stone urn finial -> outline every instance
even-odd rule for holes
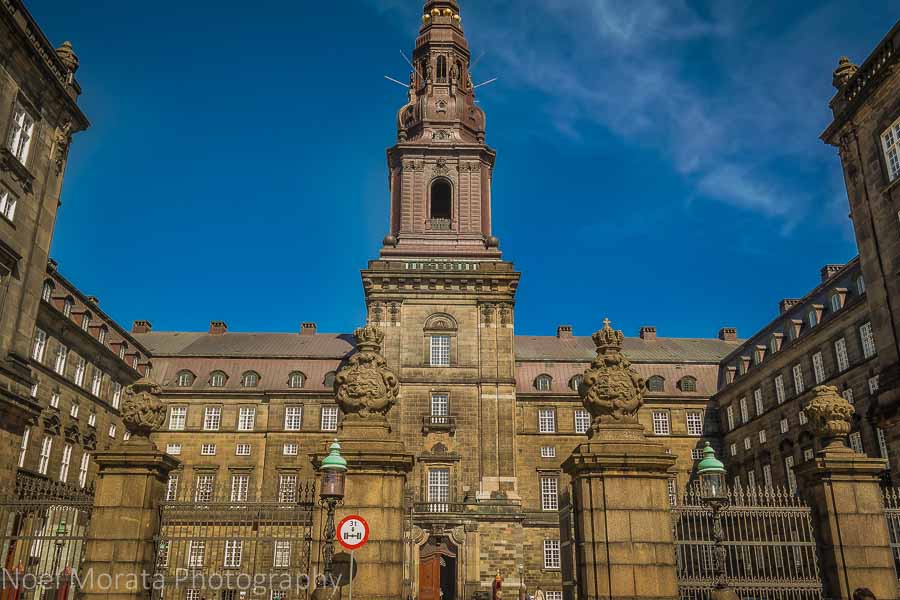
[[[841,90],[847,83],[858,71],[858,66],[851,61],[848,57],[843,56],[839,58],[839,63],[833,74],[833,85],[837,90]]]
[[[637,424],[637,411],[643,404],[644,380],[636,371],[631,368],[631,364],[622,353],[624,334],[611,328],[609,319],[604,319],[604,327],[592,336],[597,350],[597,354],[588,370],[584,373],[583,384],[580,388],[582,403],[592,416],[592,425],[587,436],[591,438],[603,424]]]
[[[399,381],[396,375],[388,366],[380,351],[384,336],[384,332],[376,326],[370,324],[356,330],[357,352],[350,357],[345,365],[337,372],[334,385],[335,397],[346,420],[369,420],[386,422],[386,415],[397,402],[399,391]]]
[[[813,396],[805,406],[804,411],[810,421],[817,436],[825,447],[836,445],[847,447],[847,439],[851,429],[851,419],[855,412],[854,407],[844,398],[839,394],[836,386],[822,386],[814,387],[812,391]]]
[[[128,431],[132,434],[130,439],[127,443],[135,445],[143,445],[152,444],[149,438],[152,432],[162,427],[165,421],[166,409],[160,399],[161,389],[159,385],[144,376],[124,389],[124,398],[121,409],[123,423]]]
[[[79,60],[70,41],[64,41],[55,51],[60,60],[69,72],[73,74],[79,69]]]

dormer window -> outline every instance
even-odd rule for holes
[[[91,324],[92,316],[90,312],[85,312],[82,318],[81,329],[86,332],[89,330]]]
[[[679,385],[682,392],[697,392],[697,381],[694,377],[690,376],[685,376],[680,380]]]
[[[866,288],[864,279],[862,275],[859,275],[856,280],[856,285],[858,294],[861,295],[866,292]]]
[[[333,389],[336,375],[333,371],[326,374],[323,381],[323,385],[328,389]]]
[[[118,357],[124,361],[127,350],[127,343],[123,342],[122,342],[119,348]]]
[[[815,310],[811,310],[808,314],[807,322],[810,328],[814,328],[817,324],[818,320]]]
[[[210,376],[209,383],[210,387],[224,387],[227,378],[225,373],[221,371],[213,371]]]
[[[248,371],[243,374],[241,379],[241,383],[242,387],[247,388],[254,388],[258,385],[260,378],[259,374],[253,371]]]
[[[841,302],[840,298],[837,294],[831,295],[831,304],[832,312],[838,312],[841,308]]]
[[[190,387],[194,384],[195,377],[193,373],[187,370],[183,370],[178,373],[176,380],[176,385],[179,387]]]
[[[447,229],[449,229],[449,221],[452,215],[452,187],[449,181],[445,179],[437,179],[432,183],[431,190],[430,217],[432,220],[432,229],[436,228],[434,220],[438,219],[447,221]]]
[[[64,302],[63,310],[63,314],[66,318],[70,318],[74,305],[74,299],[71,297],[67,297]]]
[[[650,377],[647,381],[647,390],[653,392],[660,392],[664,391],[664,378],[657,375],[655,375]]]
[[[106,344],[108,336],[108,328],[104,325],[99,328],[98,334],[98,341],[102,344]]]
[[[569,384],[569,388],[578,393],[583,383],[583,375],[576,375],[570,379]]]
[[[54,282],[48,279],[44,282],[42,290],[42,300],[46,302],[50,302],[55,286]]]
[[[289,377],[288,384],[290,388],[298,389],[303,387],[305,379],[304,373],[299,372],[292,372]]]
[[[900,117],[883,132],[881,136],[885,161],[887,168],[889,181],[893,182],[900,177]]]
[[[546,374],[542,374],[535,379],[534,386],[538,391],[550,391],[552,382],[552,378]]]

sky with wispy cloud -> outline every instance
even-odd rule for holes
[[[476,61],[475,81],[499,80],[478,90],[488,118],[488,141],[499,153],[494,180],[494,222],[504,255],[524,273],[515,314],[519,333],[552,334],[559,323],[572,323],[578,334],[589,334],[607,315],[630,335],[644,324],[657,325],[660,335],[706,337],[728,324],[747,334],[774,318],[778,299],[802,295],[817,284],[821,265],[849,261],[856,253],[837,153],[817,138],[830,120],[831,72],[842,54],[861,62],[900,16],[896,2],[785,2],[645,0],[461,0],[463,23]],[[71,38],[81,59],[82,104],[94,127],[76,137],[53,248],[61,269],[119,320],[150,319],[157,329],[203,330],[211,319],[225,319],[233,330],[295,331],[301,321],[318,321],[320,331],[349,331],[366,318],[358,270],[374,257],[387,227],[388,196],[384,151],[394,141],[396,113],[406,94],[382,75],[406,81],[408,69],[399,53],[412,49],[421,13],[419,0],[360,0],[328,3],[197,1],[184,5],[32,0],[27,3],[53,42]]]

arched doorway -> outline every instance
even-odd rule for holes
[[[420,547],[419,576],[419,589],[418,600],[457,600],[457,547],[445,536],[431,536],[424,546]]]

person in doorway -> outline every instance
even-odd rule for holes
[[[542,587],[538,586],[534,596],[534,600],[545,600],[545,595],[543,589],[542,591]]]

